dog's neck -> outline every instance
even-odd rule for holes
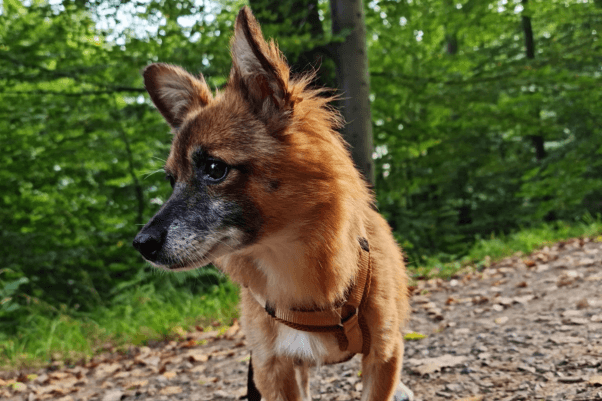
[[[304,228],[301,235],[300,228],[288,229],[261,241],[243,252],[221,258],[218,262],[221,268],[240,284],[250,288],[254,292],[281,308],[328,308],[344,299],[346,290],[353,281],[357,272],[358,258],[358,245],[357,238],[366,235],[359,216],[350,217],[345,225],[338,228],[338,232],[327,233],[322,230]]]

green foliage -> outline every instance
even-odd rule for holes
[[[414,245],[408,250],[412,258],[440,253],[465,254],[476,237],[508,232],[545,221],[571,220],[588,212],[595,214],[602,210],[602,187],[600,118],[598,110],[602,99],[595,88],[600,77],[598,33],[602,27],[602,10],[592,2],[532,0],[525,11],[521,2],[428,0],[424,1],[373,1],[366,7],[370,50],[371,86],[378,176],[377,191],[380,207],[401,237]],[[531,17],[536,51],[534,59],[526,58],[522,19],[525,15]],[[546,156],[539,161],[535,156],[533,136],[543,137]]]
[[[17,1],[7,1],[0,17],[0,141],[3,151],[0,155],[0,224],[1,258],[4,269],[0,279],[0,293],[3,297],[0,320],[10,327],[19,305],[38,299],[55,306],[66,305],[77,310],[88,311],[107,303],[118,294],[122,285],[142,276],[140,284],[157,281],[130,245],[139,227],[153,215],[169,194],[169,186],[163,181],[161,158],[168,153],[170,138],[169,129],[142,94],[145,93],[139,71],[147,64],[158,59],[186,66],[194,72],[206,64],[211,83],[220,85],[230,64],[227,52],[228,35],[219,35],[218,31],[229,32],[233,17],[232,9],[226,8],[209,24],[206,12],[190,3],[183,8],[151,1],[141,16],[151,20],[169,16],[154,37],[129,31],[123,33],[99,30],[91,11],[74,2],[66,1],[55,7],[39,1],[27,7]],[[192,14],[197,21],[187,30],[176,23],[177,19]],[[193,45],[190,33],[194,31],[207,33],[196,38]],[[102,3],[117,12],[119,4]],[[184,287],[202,287],[193,280]],[[202,48],[204,52],[188,51],[191,46]],[[109,38],[118,35],[116,42]]]

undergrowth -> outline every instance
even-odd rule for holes
[[[0,369],[9,370],[40,366],[55,361],[59,361],[70,364],[83,360],[99,352],[125,350],[128,345],[145,345],[152,341],[158,341],[177,337],[182,330],[195,330],[196,326],[206,329],[214,325],[229,325],[237,314],[238,288],[228,280],[220,284],[211,286],[203,295],[195,295],[189,290],[177,289],[173,287],[163,288],[159,292],[152,283],[135,287],[117,297],[110,307],[100,307],[89,314],[65,309],[58,311],[36,303],[21,310],[22,318],[17,321],[18,327],[13,333],[0,332]]]
[[[217,283],[204,289],[201,294],[171,285],[158,286],[150,282],[127,283],[122,286],[112,305],[99,307],[92,312],[84,313],[64,308],[60,309],[34,302],[19,311],[19,316],[8,331],[5,326],[0,329],[0,369],[10,370],[41,366],[57,360],[70,365],[102,351],[125,349],[130,345],[144,345],[156,340],[163,340],[176,337],[181,330],[192,330],[196,326],[207,327],[216,321],[223,325],[230,324],[233,318],[237,316],[238,288],[229,281],[222,279]],[[602,240],[602,219],[598,218],[587,218],[575,224],[559,223],[547,224],[534,228],[527,228],[515,233],[478,239],[468,254],[461,258],[445,255],[427,259],[418,266],[409,264],[410,273],[414,279],[437,277],[448,278],[462,270],[477,269],[491,262],[520,252],[527,254],[540,247],[573,237],[598,236],[596,240]],[[179,280],[189,280],[184,274]]]
[[[561,222],[547,223],[536,227],[524,228],[519,231],[506,235],[497,235],[493,234],[488,238],[478,238],[467,254],[460,258],[453,255],[442,254],[435,257],[427,258],[418,266],[410,264],[409,269],[413,278],[420,279],[436,277],[449,278],[463,270],[479,269],[493,262],[518,253],[529,254],[535,250],[562,240],[578,237],[592,237],[602,234],[602,217],[599,215],[595,218],[587,214],[583,219],[574,223]]]

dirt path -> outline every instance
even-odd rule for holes
[[[435,280],[419,282],[413,297],[413,315],[407,330],[427,337],[407,342],[403,380],[416,394],[416,400],[602,400],[602,243],[576,239],[554,245],[526,257],[517,256],[503,260],[477,273],[470,273],[449,281]],[[184,339],[150,347],[134,348],[126,355],[102,355],[84,366],[40,370],[35,377],[17,373],[3,375],[0,384],[0,398],[10,400],[190,400],[235,400],[245,396],[248,353],[243,335],[236,324],[218,338],[215,333],[183,333]],[[361,392],[360,357],[343,364],[327,366],[313,372],[312,393],[314,400],[358,400]]]

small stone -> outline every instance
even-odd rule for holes
[[[460,385],[456,383],[445,384],[445,390],[454,393],[458,393],[462,391],[463,389],[464,388]]]
[[[525,295],[523,296],[516,297],[512,300],[515,302],[521,304],[525,304],[534,299],[535,298],[534,295]]]
[[[494,321],[496,324],[501,325],[505,324],[509,319],[507,316],[501,316],[503,317],[496,318]]]
[[[565,383],[578,383],[583,381],[583,378],[581,377],[573,377],[570,376],[566,377],[562,377],[558,378],[558,382]]]
[[[531,373],[535,373],[536,371],[536,369],[534,367],[524,364],[518,366],[518,370],[523,371],[529,372]]]
[[[102,401],[119,401],[124,393],[120,390],[112,390],[107,392],[106,392],[102,399]]]
[[[585,318],[577,318],[576,317],[572,318],[563,320],[564,325],[565,324],[580,325],[585,325],[589,323],[589,320]]]
[[[510,306],[513,304],[513,300],[511,298],[505,297],[501,297],[496,300],[497,303],[502,305],[505,306]]]
[[[582,312],[577,310],[569,310],[562,312],[561,316],[566,318],[569,317],[574,317],[581,316],[582,314]]]
[[[590,320],[595,323],[602,322],[602,314],[598,314],[600,315],[595,315],[591,316]]]
[[[479,352],[487,352],[489,348],[484,345],[480,345],[476,347],[476,350]]]

